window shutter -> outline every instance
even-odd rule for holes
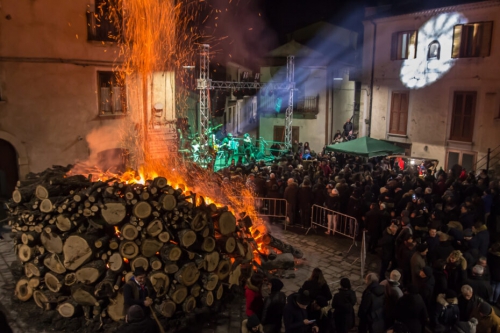
[[[399,113],[401,102],[401,94],[397,92],[393,92],[392,95],[391,105],[390,122],[390,127],[389,132],[395,134],[399,134],[399,125],[400,121],[399,117]]]
[[[416,57],[417,38],[417,31],[414,31],[409,34],[410,35],[408,49],[408,54],[407,59],[415,59]]]
[[[397,57],[398,53],[398,33],[393,33],[392,35],[391,52],[391,60],[395,60],[399,57]]]
[[[484,57],[486,57],[490,55],[491,42],[492,32],[493,22],[485,22],[481,24],[482,31],[481,32],[480,48],[480,52],[479,56]]]
[[[101,87],[100,89],[101,107],[101,111],[104,112],[111,112],[111,92],[110,87]]]
[[[460,57],[461,42],[463,25],[458,25],[454,27],[453,43],[452,48],[452,58],[456,58]]]

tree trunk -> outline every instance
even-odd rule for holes
[[[139,248],[135,242],[131,241],[122,241],[119,247],[119,251],[122,257],[129,259],[129,260],[135,258],[138,254],[139,256]]]
[[[178,272],[175,273],[175,279],[180,283],[186,286],[190,286],[194,284],[198,279],[200,275],[200,273],[198,269],[194,263],[192,262],[188,262],[181,267]]]
[[[164,273],[160,271],[154,271],[149,274],[149,279],[154,288],[156,292],[156,296],[159,297],[166,295],[170,285],[170,280],[168,276]]]
[[[112,225],[113,226],[118,224],[123,221],[123,220],[126,216],[127,212],[125,204],[120,202],[110,202],[112,203],[107,203],[105,204],[105,208],[101,210],[101,214],[104,220],[108,225]]]
[[[44,232],[40,235],[40,239],[42,244],[48,252],[53,253],[61,254],[63,251],[63,242],[60,236],[53,232],[49,233]]]
[[[73,300],[79,304],[86,306],[98,306],[99,304],[97,300],[93,295],[94,293],[94,289],[92,286],[88,286],[83,284],[75,284],[75,285],[71,287],[71,293]]]
[[[25,301],[29,300],[32,296],[33,294],[33,290],[29,285],[29,279],[25,277],[23,277],[17,281],[15,289],[15,294],[20,301]]]
[[[176,309],[176,303],[172,300],[165,300],[161,303],[160,308],[160,312],[163,316],[167,318],[171,318],[175,313]]]
[[[126,240],[135,240],[139,235],[139,231],[136,226],[135,226],[131,224],[127,223],[123,225],[120,232],[121,236]]]
[[[196,234],[193,230],[189,229],[182,229],[184,230],[180,230],[177,234],[179,241],[179,243],[182,247],[187,248],[194,244],[197,238]]]
[[[55,274],[52,272],[47,272],[45,275],[44,279],[46,287],[51,291],[55,293],[58,293],[64,285],[64,280],[65,276],[61,274]]]
[[[86,264],[80,268],[76,272],[76,277],[79,282],[86,284],[92,284],[97,281],[106,270],[106,265],[103,260],[96,260]]]

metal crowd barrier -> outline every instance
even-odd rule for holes
[[[349,248],[348,253],[349,253],[353,245],[357,245],[356,238],[359,228],[357,219],[351,216],[337,212],[318,205],[313,205],[311,215],[311,227],[306,232],[306,236],[312,228],[323,228],[335,234],[339,234],[353,240],[353,242]]]
[[[254,197],[254,206],[258,216],[265,217],[278,218],[284,220],[285,230],[286,228],[287,208],[288,204],[285,199],[277,198]]]

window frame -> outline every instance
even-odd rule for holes
[[[478,91],[473,91],[459,90],[453,92],[452,107],[451,111],[450,128],[448,136],[448,140],[458,142],[469,143],[473,141],[475,120],[477,106],[478,96]],[[461,124],[462,132],[460,136],[453,132],[456,112],[456,99],[458,94],[462,94],[463,96],[461,115]],[[472,113],[468,121],[464,121],[465,115],[465,99],[467,95],[473,95],[474,100]],[[463,135],[464,124],[468,124],[471,128],[470,129],[470,137]]]
[[[395,90],[391,92],[391,94],[389,112],[389,121],[387,134],[392,135],[407,136],[408,134],[409,107],[409,103],[410,91],[408,90]],[[396,94],[404,94],[407,96],[406,117],[405,129],[402,131],[400,130],[399,125],[401,124],[400,119],[400,114],[403,112],[398,111],[398,126],[397,131],[393,131],[392,125],[393,119],[393,106],[395,101],[394,99],[394,95]]]
[[[451,57],[452,59],[467,58],[479,58],[490,57],[491,53],[492,44],[494,28],[494,21],[477,21],[479,22],[474,22],[462,24],[458,24],[453,27],[453,35],[452,42]],[[463,30],[463,26],[472,26],[476,24],[485,24],[487,23],[491,23],[491,28],[488,49],[487,54],[483,55],[482,54],[476,55],[463,55],[465,46],[463,46],[464,39]],[[458,55],[454,56],[455,52],[454,51],[456,46],[455,43],[456,35],[455,37],[456,31],[456,27],[462,26],[459,46]],[[480,48],[481,50],[481,45]]]
[[[87,41],[92,42],[116,42],[120,35],[120,30],[122,23],[117,25],[109,19],[110,11],[105,11],[104,13],[101,3],[104,4],[108,3],[109,5],[110,0],[95,0],[94,8],[93,11],[87,10],[86,14],[87,20]],[[103,32],[105,27],[109,28],[105,36]],[[122,16],[120,12],[120,20]],[[95,34],[93,31],[95,28]]]
[[[435,60],[440,60],[441,45],[440,44],[438,40],[434,40],[428,44],[427,59],[428,61]],[[430,53],[431,51],[431,45],[435,45],[433,44],[437,44],[437,55],[436,57],[432,57]]]
[[[418,30],[404,30],[398,31],[393,33],[391,37],[391,60],[406,60],[417,59],[418,34]],[[400,45],[399,40],[400,40],[399,36],[403,34],[408,34],[410,39],[407,43],[406,50],[406,57],[399,57],[399,53]],[[410,40],[413,33],[414,35],[415,33],[414,48],[413,54],[411,58],[409,56],[410,54],[409,49],[411,44]]]
[[[119,82],[117,73],[119,72],[111,70],[96,70],[97,82],[98,108],[98,115],[102,117],[126,115],[128,108],[128,104],[126,80],[124,78],[121,85],[117,82]],[[111,74],[111,82],[109,83],[110,93],[110,111],[104,111],[102,107],[103,104],[101,90],[104,86],[102,85],[103,81],[102,75],[107,75]],[[116,87],[121,87],[120,91],[121,95],[120,98],[122,110],[116,110],[114,105],[113,88]]]

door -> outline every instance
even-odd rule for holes
[[[5,199],[10,198],[18,180],[18,160],[17,153],[14,147],[7,141],[0,139],[0,199]]]
[[[476,162],[477,154],[476,152],[471,151],[451,150],[447,150],[446,167],[447,171],[453,167],[453,166],[457,164],[465,168],[467,172],[471,171],[474,167]]]
[[[284,126],[274,126],[274,128],[273,141],[278,142],[284,142]],[[295,142],[296,139],[298,143],[299,141],[299,126],[293,126],[292,129],[292,142]]]

